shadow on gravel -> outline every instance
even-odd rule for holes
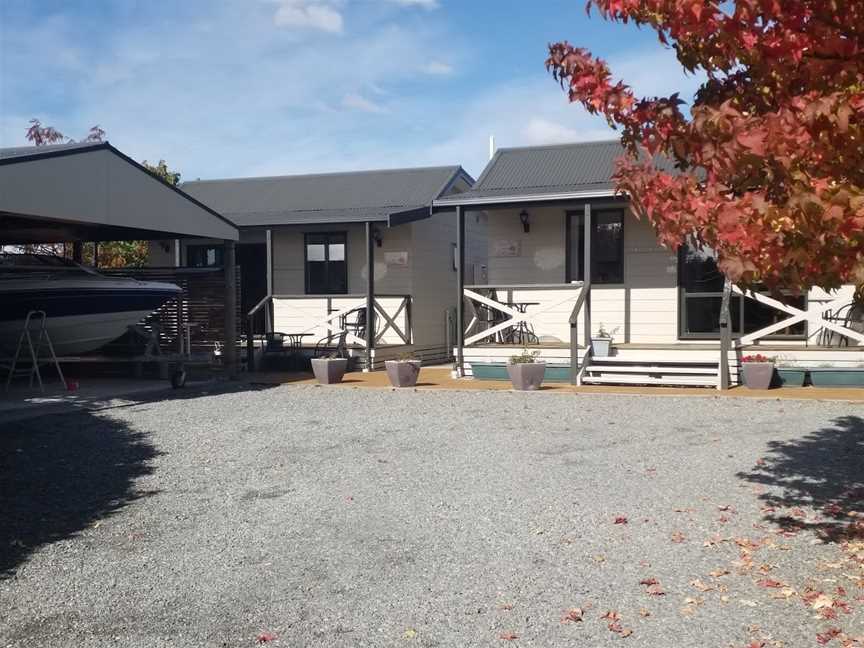
[[[150,461],[159,455],[144,435],[133,430],[123,423],[86,412],[74,413],[46,416],[4,424],[0,433],[0,578],[8,578],[27,557],[42,545],[71,537],[96,521],[111,515],[135,500],[153,494],[137,491],[134,479],[152,473]]]
[[[857,537],[864,538],[864,521],[852,513],[864,510],[864,419],[856,416],[845,416],[834,420],[832,426],[820,429],[794,441],[769,443],[768,452],[751,471],[737,474],[741,479],[780,491],[763,493],[759,496],[765,504],[765,519],[787,530],[811,529],[827,540],[837,542]],[[817,515],[808,514],[805,508],[815,509]]]

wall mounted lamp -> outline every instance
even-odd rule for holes
[[[523,209],[519,215],[519,217],[523,227],[523,231],[527,234],[530,230],[529,213]]]

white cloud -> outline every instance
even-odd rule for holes
[[[452,74],[454,70],[452,66],[448,63],[436,60],[432,60],[425,64],[422,69],[425,74],[445,76]]]
[[[342,97],[342,106],[348,109],[377,114],[382,114],[387,112],[386,108],[368,99],[357,93],[348,93]]]
[[[310,29],[333,33],[341,33],[343,29],[343,16],[331,3],[312,0],[282,0],[273,18],[275,26],[302,29]]]
[[[580,139],[580,135],[578,131],[559,123],[538,117],[531,117],[522,130],[521,135],[527,145],[537,145],[552,144],[576,141]]]
[[[415,6],[424,8],[428,10],[437,8],[440,6],[438,0],[389,0],[390,2],[407,7]]]

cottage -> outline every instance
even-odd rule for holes
[[[249,315],[243,325],[248,340],[251,334],[282,332],[305,356],[323,352],[341,340],[363,368],[380,368],[385,360],[407,351],[429,363],[450,359],[455,340],[456,280],[456,221],[453,210],[441,209],[432,214],[432,201],[470,189],[474,181],[460,166],[450,166],[186,182],[183,190],[232,220],[240,229],[237,258],[241,276],[243,312]],[[222,263],[220,242],[194,240],[178,242],[168,241],[154,248],[150,261],[154,265],[216,266]],[[482,222],[473,222],[468,226],[476,242],[485,241]],[[486,260],[468,253],[469,262],[481,268]],[[485,254],[485,246],[477,245],[478,255]]]
[[[484,233],[488,262],[483,281],[458,276],[464,307],[457,317],[461,324],[455,350],[458,375],[503,373],[505,358],[524,345],[536,348],[549,365],[546,376],[581,383],[615,383],[723,386],[736,380],[741,357],[748,353],[770,353],[794,364],[853,366],[864,360],[860,345],[864,343],[859,310],[852,303],[852,286],[831,294],[817,289],[804,296],[787,295],[781,300],[726,285],[710,251],[686,246],[677,251],[661,248],[650,225],[631,214],[626,197],[615,193],[611,179],[615,160],[623,152],[617,140],[498,150],[471,190],[435,199],[435,210],[456,211],[459,223],[472,222],[465,212],[481,210],[487,217]],[[601,327],[614,335],[614,355],[603,357],[591,352],[590,339]],[[461,237],[457,257],[475,245],[467,229]],[[721,304],[728,289],[729,320],[721,327]],[[732,339],[722,345],[724,327]]]

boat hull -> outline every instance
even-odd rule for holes
[[[47,317],[46,326],[57,356],[79,355],[94,351],[123,335],[129,327],[141,321],[181,291],[176,285],[153,282],[134,282],[130,280],[105,281],[56,282],[52,285],[37,287],[6,285],[0,293],[0,353],[7,358],[14,353],[22,332],[27,313],[31,311],[44,311]],[[31,331],[38,331],[38,326],[31,323]]]

